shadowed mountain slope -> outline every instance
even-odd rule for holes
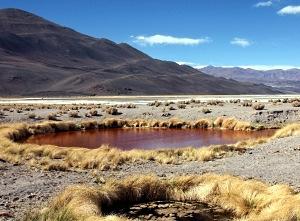
[[[17,9],[0,9],[0,96],[58,96],[81,95],[120,95],[197,94],[265,94],[279,92],[262,84],[242,83],[228,79],[210,76],[188,66],[181,66],[176,63],[154,59],[125,43],[118,44],[106,39],[98,39],[77,32],[69,28],[63,27],[33,14]]]

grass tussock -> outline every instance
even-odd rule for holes
[[[265,106],[264,104],[258,103],[253,105],[252,106],[254,110],[264,110]]]
[[[170,200],[179,201],[194,201],[201,202],[220,207],[234,216],[235,220],[244,221],[271,221],[275,220],[288,221],[300,220],[300,195],[295,193],[292,189],[284,185],[276,185],[270,186],[258,181],[252,180],[243,180],[237,177],[211,174],[205,174],[200,176],[188,176],[176,177],[163,180],[155,176],[137,176],[126,178],[122,180],[111,180],[104,184],[97,187],[83,186],[72,186],[68,188],[54,199],[48,206],[40,211],[28,216],[24,221],[35,220],[37,221],[48,220],[56,221],[61,220],[93,220],[97,221],[108,220],[118,221],[128,219],[115,215],[110,215],[113,209],[121,206],[154,201],[166,201]]]
[[[287,125],[287,126],[277,131],[276,132],[273,137],[276,138],[281,138],[285,137],[292,136],[300,135],[300,125],[299,123],[295,123],[293,124]]]
[[[272,138],[262,138],[255,140],[250,140],[228,145],[215,145],[207,147],[197,148],[188,147],[184,148],[153,150],[146,150],[136,149],[128,151],[123,151],[119,149],[105,145],[96,149],[76,148],[63,148],[51,145],[40,145],[20,143],[16,142],[27,138],[32,135],[58,132],[63,131],[69,131],[108,128],[135,127],[155,127],[178,128],[225,128],[233,130],[249,130],[255,128],[247,123],[238,121],[232,118],[219,118],[212,122],[212,121],[204,119],[193,122],[187,122],[174,119],[163,121],[128,120],[108,119],[99,122],[95,121],[71,122],[55,122],[53,121],[35,124],[4,125],[0,126],[0,159],[16,163],[27,163],[33,166],[40,167],[50,170],[66,170],[70,168],[89,169],[97,169],[104,170],[113,169],[125,163],[129,163],[139,161],[154,161],[167,164],[178,164],[188,161],[207,161],[226,156],[236,151],[243,152],[248,148],[267,141]],[[278,131],[274,137],[281,137],[299,134],[300,129],[300,125],[292,125]]]

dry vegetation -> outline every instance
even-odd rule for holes
[[[292,104],[293,107],[300,107],[300,101],[294,101]]]
[[[203,108],[202,111],[202,113],[207,114],[213,112],[211,110],[207,108]]]
[[[258,110],[262,110],[266,107],[264,106],[266,105],[259,103],[252,105],[253,109]]]
[[[300,219],[300,195],[295,193],[292,189],[284,185],[278,185],[270,186],[258,181],[250,180],[246,181],[236,177],[230,176],[223,176],[211,174],[205,174],[200,176],[190,176],[176,177],[165,180],[162,180],[155,176],[139,176],[127,178],[120,181],[116,181],[112,180],[103,185],[97,187],[83,186],[73,186],[68,188],[54,199],[47,207],[35,213],[30,213],[25,219],[25,221],[40,221],[49,220],[53,221],[82,220],[91,220],[95,221],[99,220],[124,221],[129,219],[109,213],[116,207],[127,205],[132,205],[143,202],[159,201],[183,201],[187,202],[192,201],[203,202],[211,205],[218,206],[234,216],[236,221],[272,221],[276,220],[285,221],[295,221]]]
[[[173,119],[164,121],[127,120],[109,119],[99,122],[93,121],[77,122],[47,122],[36,124],[25,124],[10,126],[1,125],[0,130],[0,138],[1,142],[0,153],[0,158],[3,160],[16,163],[26,163],[36,167],[40,167],[51,170],[65,170],[69,168],[92,169],[98,169],[105,170],[115,168],[119,165],[130,162],[150,160],[162,163],[172,163],[177,164],[186,161],[207,161],[222,157],[236,151],[242,152],[250,146],[253,146],[259,143],[267,142],[269,138],[263,138],[256,140],[251,140],[229,145],[216,145],[208,147],[198,148],[186,148],[158,150],[137,150],[123,151],[119,149],[103,145],[97,149],[73,148],[62,148],[51,145],[46,145],[24,144],[15,142],[26,138],[31,135],[49,133],[62,131],[81,130],[108,128],[133,127],[157,127],[180,128],[219,128],[235,130],[250,130],[255,128],[248,123],[238,121],[233,118],[218,118],[212,122],[205,119],[192,122],[185,122]],[[299,125],[293,125],[280,130],[275,137],[287,136],[299,133],[300,129]]]
[[[117,108],[113,107],[109,107],[105,110],[107,114],[113,115],[117,115],[121,114],[118,110]]]

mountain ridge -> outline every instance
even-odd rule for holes
[[[250,68],[232,67],[223,67],[207,66],[198,70],[202,71],[207,74],[218,77],[222,76],[228,79],[232,79],[243,82],[262,83],[271,86],[287,93],[300,93],[300,69],[294,68],[289,69],[285,70],[281,69],[265,70],[258,70]]]
[[[260,84],[244,83],[208,75],[188,66],[182,66],[173,62],[154,59],[126,43],[117,43],[104,38],[99,39],[82,34],[72,29],[64,27],[28,12],[17,9],[0,9],[0,96],[54,96],[91,95],[143,95],[198,94],[263,94],[278,93],[278,91]]]

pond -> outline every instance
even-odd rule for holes
[[[269,137],[274,134],[275,130],[247,131],[220,130],[204,129],[173,129],[151,128],[116,128],[112,129],[99,129],[83,131],[74,131],[53,133],[30,136],[24,143],[32,143],[41,145],[50,144],[65,147],[74,147],[97,148],[102,145],[105,144],[125,150],[136,149],[147,149],[168,148],[189,147],[187,146],[198,147],[220,144],[230,144],[249,139],[254,139],[262,137]]]

